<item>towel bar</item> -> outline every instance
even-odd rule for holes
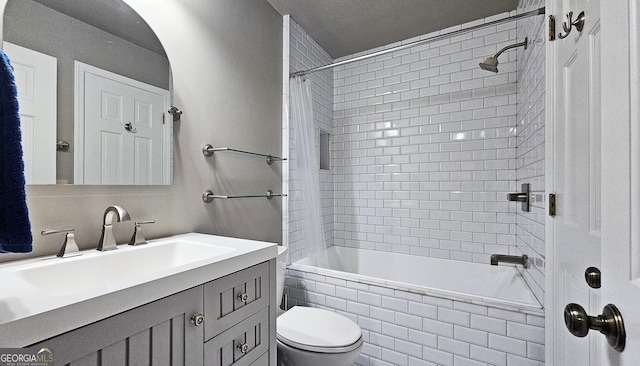
[[[274,197],[286,197],[286,194],[274,194],[272,190],[267,190],[266,194],[256,195],[236,195],[232,196],[224,195],[218,195],[214,194],[211,190],[205,190],[202,195],[202,199],[205,203],[209,203],[216,199],[225,199],[248,198],[266,198],[270,200]]]
[[[288,159],[275,156],[247,151],[236,149],[225,147],[214,147],[209,144],[203,145],[202,151],[204,156],[209,157],[214,155],[214,152],[226,151],[230,151],[235,152],[256,156],[265,157],[267,164],[271,165],[275,161],[285,161]]]

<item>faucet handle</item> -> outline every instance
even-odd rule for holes
[[[56,256],[62,258],[77,256],[82,254],[79,249],[75,241],[74,228],[68,228],[66,229],[48,229],[41,231],[41,236],[46,236],[52,234],[62,233],[66,233],[65,241],[64,242]]]
[[[135,222],[134,232],[128,244],[129,245],[133,245],[133,246],[137,245],[146,244],[147,243],[142,231],[141,225],[155,223],[155,220],[144,220],[146,221]]]

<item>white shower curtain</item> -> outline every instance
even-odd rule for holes
[[[291,124],[295,146],[295,165],[292,170],[292,175],[298,180],[302,212],[301,229],[306,242],[310,258],[314,265],[322,267],[327,267],[327,258],[320,198],[319,169],[319,162],[317,158],[315,141],[316,137],[314,124],[311,88],[311,80],[299,76],[290,80],[291,106]]]

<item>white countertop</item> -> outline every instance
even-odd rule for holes
[[[49,264],[53,261],[79,261],[84,259],[109,255],[114,252],[100,252],[96,250],[85,250],[82,256],[62,259],[54,256],[36,258],[0,264],[0,280],[2,284],[0,294],[0,348],[23,347],[159,299],[268,260],[277,258],[277,245],[272,243],[194,233],[189,233],[150,241],[147,245],[133,247],[126,245],[118,245],[118,251],[139,250],[169,241],[182,240],[231,248],[235,250],[211,258],[207,258],[146,275],[127,277],[109,284],[96,283],[94,287],[70,294],[56,295],[49,294],[15,274],[22,269]],[[52,276],[51,281],[63,281],[73,287],[74,278],[56,278]],[[79,279],[83,273],[77,273]]]

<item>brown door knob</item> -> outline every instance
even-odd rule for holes
[[[626,334],[623,321],[621,314],[615,305],[611,304],[606,305],[603,310],[603,314],[595,317],[588,315],[582,306],[574,303],[569,303],[564,310],[564,318],[565,324],[570,333],[578,337],[585,337],[591,329],[596,330],[605,335],[608,342],[611,347],[620,352],[624,350],[625,346]]]

